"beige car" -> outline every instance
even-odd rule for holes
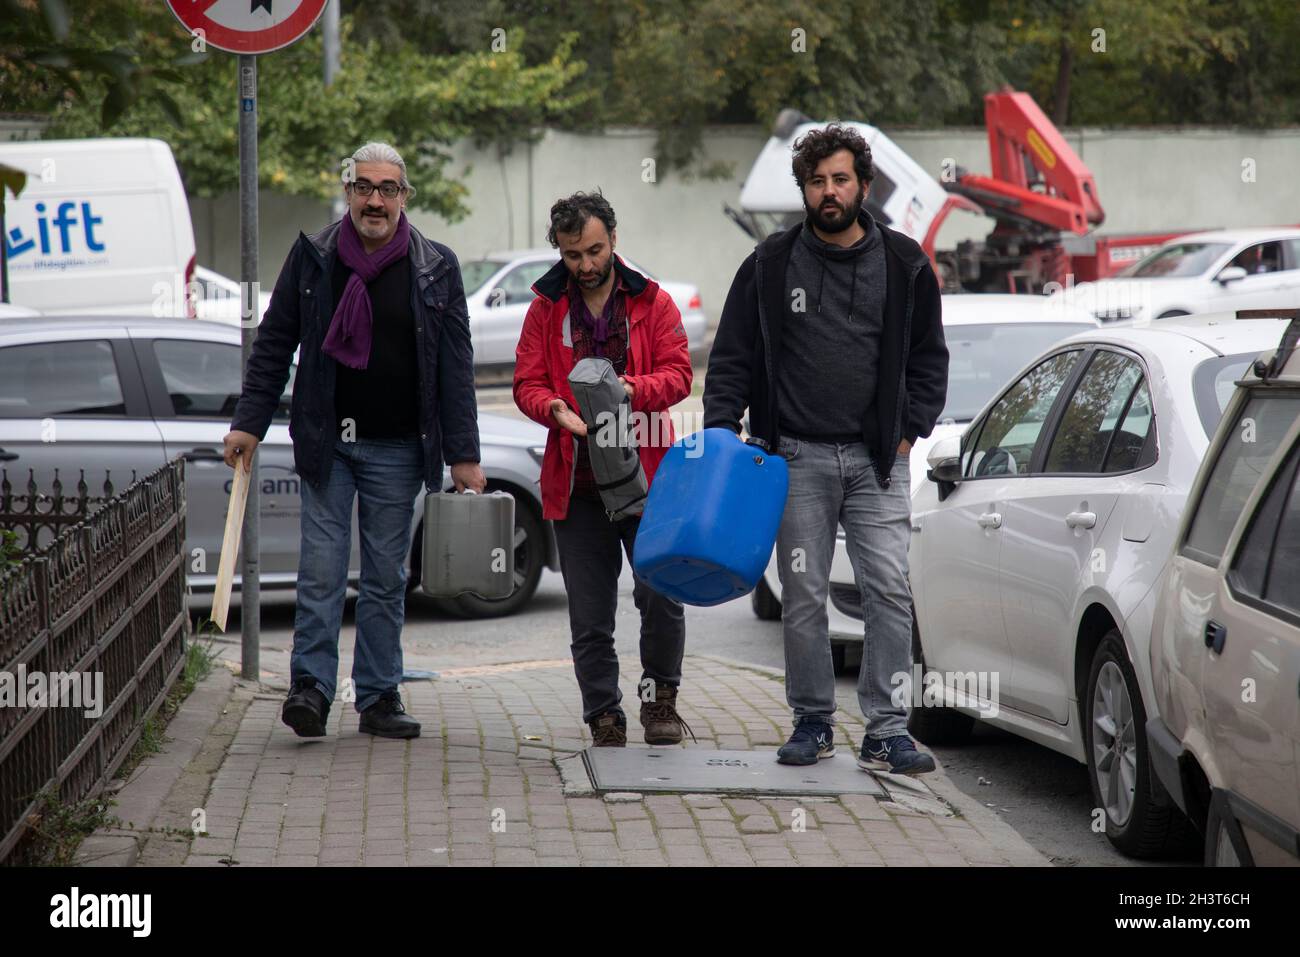
[[[1162,583],[1150,644],[1152,680],[1159,713],[1146,725],[1153,768],[1171,797],[1204,834],[1207,866],[1300,865],[1300,351],[1300,320],[1294,312],[1277,354],[1263,357],[1241,378],[1188,498],[1168,575]]]

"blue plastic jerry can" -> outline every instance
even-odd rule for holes
[[[750,593],[769,562],[789,490],[786,460],[745,442],[727,428],[711,428],[683,437],[667,451],[654,476],[634,544],[633,561],[635,572],[656,591],[687,604],[702,606],[716,605]]]

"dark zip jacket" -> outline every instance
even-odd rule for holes
[[[268,310],[260,323],[231,427],[264,439],[286,383],[294,353],[301,345],[289,425],[297,473],[316,487],[327,477],[338,429],[333,405],[338,362],[321,350],[334,310],[331,276],[337,254],[339,221],[308,237],[300,233],[279,275]],[[418,374],[419,425],[423,447],[425,487],[430,493],[442,490],[444,463],[479,462],[480,456],[473,355],[466,301],[458,260],[449,247],[425,238],[412,225],[409,244],[411,284],[410,296]]]
[[[886,254],[886,290],[875,396],[862,423],[862,435],[882,487],[888,487],[899,443],[930,435],[946,401],[948,354],[942,327],[939,287],[928,257],[913,239],[878,222]],[[728,293],[708,361],[704,392],[704,428],[723,427],[737,432],[746,407],[750,412],[749,432],[754,443],[775,452],[781,434],[776,382],[782,351],[782,332],[786,313],[785,276],[791,249],[804,225],[800,223],[765,239],[741,265]]]

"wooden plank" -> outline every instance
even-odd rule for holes
[[[211,618],[223,633],[226,629],[227,618],[249,487],[249,476],[245,469],[242,455],[236,463],[224,533],[213,603]]]

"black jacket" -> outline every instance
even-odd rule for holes
[[[337,254],[339,221],[310,236],[299,235],[281,271],[267,311],[260,324],[231,426],[264,439],[283,392],[295,350],[301,346],[290,417],[296,471],[316,487],[327,477],[339,426],[335,419],[334,396],[337,362],[321,350],[334,310],[331,274]],[[424,238],[412,225],[410,233],[411,301],[419,379],[419,421],[424,450],[425,484],[428,491],[441,491],[444,463],[479,462],[480,454],[473,357],[466,301],[458,260],[449,247]]]
[[[948,355],[942,327],[939,286],[927,256],[914,240],[879,223],[886,254],[886,292],[876,395],[861,428],[881,486],[888,487],[899,444],[904,438],[911,442],[930,434],[946,402]],[[786,312],[785,281],[790,251],[804,225],[800,223],[765,239],[740,266],[728,294],[708,361],[704,393],[704,428],[725,427],[737,432],[746,407],[750,410],[749,431],[755,443],[775,452],[779,438],[780,411],[777,405],[777,372],[782,352],[782,328]]]

